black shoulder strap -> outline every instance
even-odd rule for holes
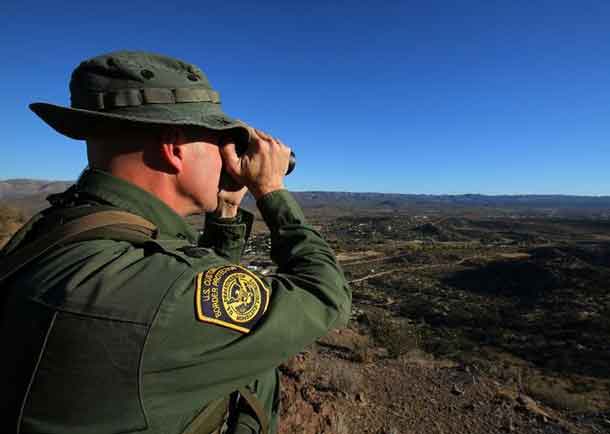
[[[269,421],[265,411],[262,405],[255,395],[251,392],[245,387],[240,387],[238,391],[240,395],[247,403],[255,414],[261,426],[260,434],[265,434],[269,433]]]
[[[221,399],[210,402],[203,410],[187,427],[182,434],[215,434],[223,432],[222,427],[230,411],[228,410],[229,406],[235,407],[237,402],[230,402],[228,398]],[[255,395],[246,388],[244,387],[238,389],[239,399],[244,399],[246,403],[254,413],[259,424],[259,434],[269,434],[269,421],[262,405]],[[240,434],[243,432],[230,424],[227,434]],[[232,397],[236,396],[233,393]]]
[[[75,240],[80,235],[86,232],[110,226],[120,226],[126,231],[139,233],[143,237],[153,237],[157,229],[155,225],[144,218],[128,212],[115,210],[96,212],[71,220],[45,235],[20,248],[14,253],[0,259],[0,283],[43,254],[59,244]]]
[[[226,398],[222,398],[211,402],[197,415],[185,429],[181,434],[220,434],[221,430],[229,412],[230,397]]]

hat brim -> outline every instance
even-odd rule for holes
[[[149,109],[145,117],[128,115],[130,114],[102,112],[62,106],[46,103],[32,103],[28,107],[45,122],[59,133],[76,140],[83,140],[96,135],[102,134],[110,128],[132,125],[145,126],[179,126],[200,127],[214,131],[233,132],[238,135],[241,140],[249,141],[250,133],[245,123],[225,115],[221,110],[210,111],[205,109],[210,105],[202,106],[197,120],[192,115],[194,107],[188,107],[189,116],[185,116],[183,104],[166,105],[158,104],[151,114]]]

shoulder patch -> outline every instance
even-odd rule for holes
[[[244,333],[249,333],[267,310],[270,292],[261,279],[247,269],[238,265],[228,265],[219,267],[211,268],[205,272],[198,273],[195,280],[196,289],[195,294],[195,307],[197,319],[201,321],[218,325]]]

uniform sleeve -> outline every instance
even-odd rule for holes
[[[239,262],[252,228],[253,216],[250,212],[240,208],[235,218],[218,218],[212,213],[207,213],[206,216],[204,230],[198,244],[202,247],[211,248],[220,256],[231,262]]]
[[[270,230],[272,243],[271,258],[278,266],[277,274],[267,279],[273,294],[272,315],[267,315],[264,321],[281,327],[282,323],[290,324],[291,312],[303,321],[301,333],[306,334],[306,330],[311,330],[309,341],[317,338],[333,327],[339,327],[347,324],[351,310],[351,291],[332,250],[316,230],[306,223],[305,217],[300,207],[292,195],[287,190],[278,190],[267,195],[260,199],[257,204],[266,223]]]
[[[351,291],[330,247],[312,227],[306,224],[302,210],[289,192],[281,190],[265,195],[257,204],[271,232],[272,244],[272,259],[278,264],[278,273],[263,278],[212,254],[202,258],[178,278],[161,305],[149,336],[144,362],[146,385],[150,391],[181,393],[181,389],[198,396],[188,395],[193,399],[204,401],[218,398],[248,384],[273,369],[332,328],[346,324],[351,310]]]

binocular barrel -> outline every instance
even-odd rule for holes
[[[289,164],[287,170],[286,175],[288,175],[295,169],[296,163],[296,157],[293,151],[291,149],[291,151],[289,159]]]

